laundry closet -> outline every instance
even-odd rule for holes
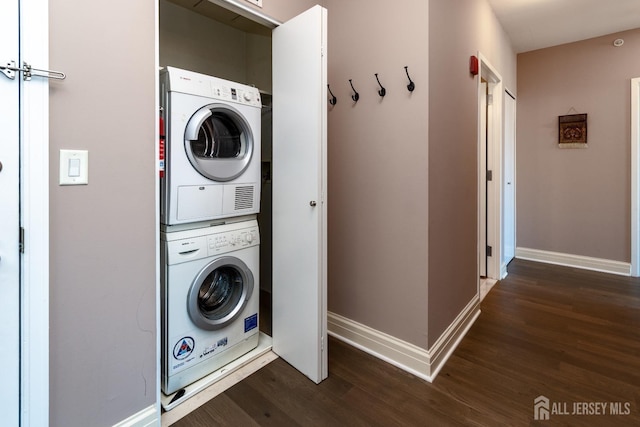
[[[260,91],[262,107],[261,159],[262,166],[261,201],[259,214],[261,263],[260,277],[261,299],[265,308],[266,321],[261,323],[261,329],[270,334],[270,320],[271,278],[271,130],[271,97],[271,29],[254,22],[206,1],[202,2],[198,9],[203,15],[189,10],[195,2],[180,0],[160,0],[159,50],[161,67],[172,66],[256,87]]]
[[[261,164],[260,212],[257,216],[260,240],[260,259],[259,292],[260,300],[259,323],[261,332],[273,337],[273,350],[317,383],[327,376],[326,342],[326,100],[322,88],[326,83],[326,57],[323,70],[302,73],[316,79],[321,84],[314,84],[311,110],[324,108],[324,114],[317,114],[310,123],[315,133],[320,127],[319,146],[300,144],[310,132],[298,129],[289,139],[297,142],[288,145],[277,140],[275,151],[281,150],[274,167],[273,116],[279,100],[272,97],[274,73],[282,81],[303,85],[306,91],[308,84],[294,82],[297,70],[272,63],[272,29],[205,0],[195,5],[193,1],[177,0],[159,0],[159,63],[161,67],[174,67],[258,88],[261,100]],[[294,97],[281,102],[281,124],[293,119],[297,124],[307,122],[296,110],[309,110],[292,102]],[[273,185],[274,174],[278,183],[288,183],[289,188],[282,187],[274,198]],[[307,265],[294,257],[301,253],[311,262]],[[289,30],[280,38],[284,40],[296,32]],[[306,53],[293,50],[296,60]],[[275,267],[278,279],[272,280]],[[292,127],[280,124],[279,129]],[[323,52],[315,52],[316,56],[323,56]],[[292,96],[301,91],[294,89]],[[273,229],[279,230],[274,238]],[[306,176],[313,176],[309,183]]]

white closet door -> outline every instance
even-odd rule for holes
[[[326,190],[326,125],[327,121],[326,70],[327,10],[317,5],[273,30],[273,35],[273,293],[273,351],[317,384],[327,377],[326,322],[326,219],[327,215]]]
[[[22,79],[22,73],[14,73],[13,80],[0,73],[0,138],[0,198],[2,206],[0,210],[0,336],[3,349],[0,353],[1,380],[0,395],[0,418],[4,426],[17,426],[19,422],[20,370],[20,343],[19,339],[20,315],[20,294],[19,215],[19,148],[20,140],[19,133],[20,115],[19,90]],[[0,35],[3,41],[0,50],[0,60],[4,67],[10,61],[20,66],[19,47],[19,0],[4,1],[0,7]]]
[[[503,235],[504,242],[503,247],[503,270],[506,270],[506,265],[515,257],[516,237],[516,228],[515,217],[516,213],[515,198],[515,183],[516,115],[516,100],[512,97],[510,93],[506,92],[504,97],[505,101],[504,144],[504,182],[503,189],[504,193],[503,200],[503,222],[504,226]]]

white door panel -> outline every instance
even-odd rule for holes
[[[515,223],[515,150],[516,126],[516,100],[507,92],[505,95],[505,123],[504,164],[504,184],[503,188],[504,194],[504,209],[503,213],[504,223],[503,240],[504,238],[503,253],[503,270],[515,255],[516,236]]]
[[[486,256],[487,242],[487,170],[487,82],[481,82],[479,92],[480,125],[479,128],[480,136],[479,159],[480,168],[479,175],[479,275],[483,277],[487,276],[487,256]]]
[[[19,363],[20,351],[19,331],[20,283],[19,273],[20,269],[19,245],[19,188],[19,100],[20,74],[17,72],[13,80],[0,73],[0,204],[2,208],[0,212],[0,339],[3,349],[0,353],[0,366],[2,370],[0,393],[0,411],[3,426],[17,426],[19,421],[19,383],[20,367]],[[0,37],[2,41],[0,52],[0,63],[5,67],[10,60],[19,65],[19,0],[14,0],[2,1],[0,8]]]
[[[327,377],[326,324],[326,107],[326,9],[316,6],[273,30],[273,276],[273,351],[316,383]]]

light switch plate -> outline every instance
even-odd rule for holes
[[[60,149],[60,166],[59,185],[88,185],[88,151],[84,150],[68,150]]]

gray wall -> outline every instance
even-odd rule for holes
[[[429,115],[429,295],[429,346],[435,342],[477,292],[478,270],[478,209],[477,205],[478,189],[478,131],[477,78],[469,74],[469,57],[480,51],[501,76],[506,88],[514,88],[516,84],[516,59],[507,36],[486,1],[470,0],[431,0],[429,14],[429,80],[430,84]]]
[[[390,6],[384,2],[330,0],[328,4],[328,81],[338,103],[328,110],[328,125],[329,259],[328,310],[424,348],[427,344],[428,172],[428,47],[427,2],[419,0],[400,0]],[[405,65],[417,87],[413,93],[408,92]],[[388,92],[384,98],[379,97],[376,72]],[[360,95],[360,101],[353,103],[349,78]]]
[[[203,16],[192,12],[181,6],[176,5],[165,0],[160,0],[159,40],[160,50],[160,66],[174,66],[243,83],[247,82],[246,39],[246,33]]]
[[[160,0],[160,22],[159,26],[160,66],[173,66],[254,86],[263,91],[271,92],[271,37],[249,33],[218,22],[212,19],[197,13],[198,7],[191,9],[164,0]]]
[[[402,0],[390,7],[383,2],[333,0],[327,2],[329,13],[329,82],[339,101],[329,112],[329,310],[423,348],[430,348],[477,292],[477,102],[476,81],[468,72],[469,56],[480,50],[501,73],[508,87],[515,88],[516,57],[505,34],[486,1]],[[389,92],[383,100],[377,94],[376,71]],[[416,84],[416,90],[410,94],[406,88],[405,64]],[[351,101],[350,78],[362,96],[357,105]]]
[[[640,33],[639,29],[518,55],[517,176],[517,246],[521,247],[628,262],[630,255],[630,79],[640,76]],[[588,149],[558,149],[558,116],[576,113],[588,113]],[[616,38],[623,38],[626,43],[617,49],[612,44]]]
[[[50,68],[67,72],[67,79],[61,82],[52,81],[50,94],[50,425],[63,427],[78,426],[110,426],[155,403],[158,386],[156,379],[156,267],[155,142],[156,122],[154,48],[154,1],[116,0],[98,3],[75,0],[53,0],[49,2],[50,44]],[[89,184],[85,186],[58,187],[59,149],[81,149],[89,151]]]

